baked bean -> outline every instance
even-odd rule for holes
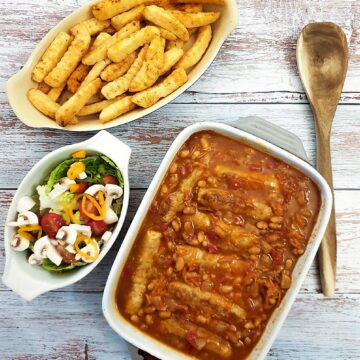
[[[182,271],[185,265],[185,262],[183,257],[178,257],[176,261],[175,270],[179,272],[180,271]]]
[[[208,150],[210,148],[210,144],[207,138],[203,136],[203,137],[200,138],[200,143],[202,147],[204,150]]]
[[[177,172],[178,168],[178,163],[174,162],[171,166],[169,170],[170,173],[173,174]]]
[[[146,314],[150,314],[155,312],[156,310],[157,309],[153,306],[149,306],[145,308],[144,311]]]
[[[202,315],[197,315],[196,319],[197,321],[198,322],[202,324],[207,324],[209,321],[209,319]]]
[[[171,267],[169,267],[166,271],[166,275],[169,276],[171,276],[173,272],[173,268]]]
[[[257,222],[256,226],[258,227],[256,228],[263,229],[267,229],[268,227],[268,223],[267,223],[264,221],[260,221],[258,222]]]
[[[188,221],[187,220],[184,224],[184,231],[186,234],[193,235],[194,233],[194,227],[192,222]]]
[[[201,179],[198,183],[198,186],[201,187],[206,187],[207,185],[206,181],[202,180]]]
[[[249,330],[254,329],[254,326],[253,322],[250,321],[250,322],[245,323],[244,328]]]
[[[192,156],[193,161],[194,160],[198,158],[200,155],[201,154],[199,150],[198,150],[194,151],[194,152]]]
[[[256,247],[252,247],[248,250],[249,254],[256,255],[260,253],[261,251],[260,247],[254,246]]]
[[[178,220],[172,220],[171,224],[174,230],[177,232],[180,230],[180,221]]]
[[[219,289],[221,292],[226,293],[231,293],[229,292],[233,291],[233,286],[231,285],[221,285]]]
[[[190,156],[190,151],[187,149],[185,149],[181,151],[180,152],[179,156],[182,158],[186,158]]]
[[[150,326],[153,325],[154,321],[152,315],[148,314],[145,316],[145,320],[146,324]]]
[[[195,214],[196,212],[196,208],[192,206],[188,206],[184,208],[183,213],[188,215],[191,214]]]
[[[131,315],[130,320],[135,323],[138,323],[140,319],[139,318],[137,315]]]
[[[272,229],[281,229],[282,225],[281,224],[271,223],[270,222],[269,227]]]

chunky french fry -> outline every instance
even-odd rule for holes
[[[135,76],[130,83],[129,88],[129,92],[136,92],[144,90],[150,87],[156,82],[159,77],[161,69],[164,63],[164,57],[165,39],[160,37],[156,37],[150,43],[147,51],[145,56],[145,60],[140,70]]]
[[[211,40],[212,34],[211,25],[207,25],[200,28],[196,39],[194,43],[191,48],[187,51],[185,53],[178,63],[177,62],[176,68],[182,68],[187,69],[193,66],[200,61],[208,46]]]
[[[177,40],[169,41],[168,42],[166,46],[166,50],[170,50],[174,48],[181,49],[183,49],[184,43],[184,41],[180,39],[175,39]]]
[[[81,63],[80,63],[70,76],[68,80],[67,81],[67,87],[70,92],[75,93],[78,89],[80,85],[86,77],[89,72],[91,68],[89,65],[85,65]]]
[[[168,72],[180,59],[183,55],[184,53],[183,49],[173,48],[164,53],[164,63],[161,69],[160,70],[160,76]]]
[[[91,18],[91,19],[86,20],[72,27],[70,30],[71,33],[76,36],[81,30],[83,26],[84,26],[91,36],[96,34],[102,31],[110,26],[110,20],[108,20],[102,21],[95,18]]]
[[[49,85],[44,82],[42,82],[38,84],[37,89],[41,91],[45,94],[49,94],[47,93],[52,89]]]
[[[81,88],[68,100],[58,109],[55,115],[56,122],[60,125],[64,126],[68,125],[69,121],[83,108],[89,99],[99,91],[102,85],[102,81],[98,78],[87,84]]]
[[[108,49],[108,56],[111,61],[115,62],[119,62],[125,58],[125,57],[145,44],[149,43],[155,37],[160,35],[160,32],[158,28],[154,26],[147,26],[133,33],[129,36],[119,41],[114,45]]]
[[[106,59],[108,50],[110,48],[115,44],[123,39],[127,38],[131,34],[138,31],[140,28],[140,21],[132,21],[126,25],[119,31],[110,38],[102,43],[97,47],[93,50],[86,54],[82,60],[83,63],[89,65],[93,65],[98,62],[102,60]]]
[[[128,23],[135,20],[140,20],[142,16],[143,11],[145,7],[144,5],[139,5],[130,10],[126,12],[124,12],[112,18],[111,21],[112,26],[117,30],[119,30]]]
[[[41,91],[37,89],[31,89],[27,92],[27,96],[32,105],[42,113],[47,116],[53,119],[55,119],[55,114],[60,107],[61,106],[54,101],[50,99],[48,95],[45,94]]]
[[[105,108],[101,111],[99,118],[102,124],[112,120],[121,115],[136,108],[136,105],[131,101],[132,97],[130,95],[119,100]]]
[[[105,32],[102,32],[98,34],[98,35],[95,39],[93,43],[91,48],[90,48],[89,52],[92,51],[103,43],[107,40],[111,38],[111,35]]]
[[[221,6],[225,5],[225,0],[172,0],[172,3],[177,4],[187,4],[191,3],[198,4],[204,4],[221,5]]]
[[[160,31],[160,36],[165,39],[171,41],[173,41],[177,39],[176,35],[173,33],[163,28],[159,27],[158,27]]]
[[[105,29],[104,28],[104,32],[105,32],[111,35],[115,34],[117,31],[112,25],[110,26]]]
[[[203,5],[201,4],[194,4],[188,3],[190,4],[181,4],[175,5],[174,11],[175,10],[183,11],[191,13],[195,13],[203,11]]]
[[[195,28],[208,25],[214,22],[220,17],[221,13],[219,12],[206,12],[190,13],[182,11],[172,10],[170,10],[171,14],[172,14],[187,28]]]
[[[122,95],[120,96],[110,100],[105,100],[90,104],[85,106],[79,111],[78,115],[81,116],[85,116],[97,113],[99,113],[105,108],[117,101],[123,98],[126,95]]]
[[[149,2],[149,0],[102,0],[92,6],[92,12],[95,18],[100,20],[104,20],[109,19],[119,14],[129,10],[135,7]]]
[[[47,95],[52,100],[56,102],[59,98],[62,92],[66,85],[66,83],[65,83],[59,87],[55,88],[52,88]]]
[[[45,82],[49,85],[53,87],[58,87],[65,83],[71,74],[75,69],[81,60],[82,56],[84,55],[88,48],[90,44],[91,39],[90,35],[87,30],[82,27],[84,31],[79,31],[78,35],[77,35],[64,55],[55,67],[45,78]]]
[[[128,56],[118,63],[113,63],[109,65],[101,72],[100,77],[105,81],[109,82],[114,80],[125,74],[129,69],[132,64],[135,60],[137,55],[136,52],[134,52],[128,55]]]
[[[160,83],[146,90],[140,92],[133,95],[132,100],[134,103],[144,108],[147,108],[153,105],[162,98],[166,97],[177,89],[184,84],[187,80],[187,75],[183,67],[175,70]]]
[[[105,59],[98,62],[93,66],[81,84],[79,88],[80,89],[87,84],[99,77],[100,77],[101,72],[111,63],[109,59]]]
[[[182,40],[187,41],[189,40],[189,34],[185,26],[173,15],[168,11],[162,8],[155,5],[145,6],[143,13],[144,18],[161,27],[173,33]]]
[[[40,84],[44,79],[57,64],[63,56],[67,50],[71,43],[73,37],[68,34],[64,32],[60,32],[55,38],[47,49],[42,56],[40,60],[35,67],[32,72],[32,79]]]
[[[111,82],[107,84],[102,88],[101,93],[108,99],[112,99],[126,92],[129,88],[130,83],[135,75],[136,75],[141,68],[144,61],[146,52],[149,45],[145,45],[140,51],[136,59],[132,64],[126,74]]]

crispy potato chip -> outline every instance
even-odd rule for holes
[[[97,47],[93,50],[86,54],[82,60],[83,63],[89,65],[93,65],[97,62],[106,59],[108,50],[110,48],[115,44],[123,39],[127,38],[131,34],[140,30],[140,21],[132,21],[126,25],[119,31],[110,38],[102,43]]]
[[[67,87],[70,92],[75,93],[78,89],[80,85],[86,77],[89,72],[91,68],[89,65],[85,65],[81,63],[80,63],[76,69],[72,73],[67,81]]]
[[[117,101],[123,98],[126,95],[122,95],[120,96],[110,100],[105,100],[93,103],[85,106],[79,111],[78,115],[81,116],[85,116],[97,113],[99,113],[105,108]]]
[[[115,62],[119,62],[125,58],[125,57],[145,44],[149,43],[153,38],[160,35],[160,32],[158,28],[154,26],[147,26],[133,33],[129,36],[117,42],[116,44],[109,48],[108,52],[108,56],[111,61]]]
[[[91,39],[90,35],[86,29],[79,32],[64,55],[55,67],[45,78],[45,82],[49,85],[53,87],[58,87],[65,83],[71,74],[75,69],[81,60],[82,56],[84,55],[88,48],[90,44]]]
[[[52,100],[56,102],[59,98],[62,92],[66,85],[66,83],[65,83],[59,87],[55,88],[52,88],[47,95]]]
[[[221,5],[221,6],[225,5],[225,0],[172,0],[172,3],[177,4],[187,4],[191,3],[198,4],[204,4]]]
[[[131,100],[132,96],[128,96],[119,100],[105,108],[101,111],[99,118],[101,122],[101,123],[105,123],[114,119],[123,114],[136,108],[136,106]]]
[[[118,15],[112,18],[111,21],[112,26],[117,30],[120,30],[123,26],[132,21],[137,20],[141,20],[142,14],[145,7],[144,5],[139,5],[128,11]]]
[[[30,101],[35,108],[45,115],[53,119],[55,119],[55,114],[60,107],[61,106],[54,101],[50,99],[48,95],[45,94],[41,91],[37,89],[31,89],[27,92],[27,96]]]
[[[79,32],[80,31],[82,31],[82,27],[84,26],[91,36],[96,34],[102,31],[110,26],[110,20],[108,20],[102,21],[95,18],[91,18],[73,26],[70,30],[71,33],[76,36]]]
[[[91,48],[90,48],[89,52],[92,51],[103,43],[107,40],[111,38],[111,35],[105,32],[102,32],[98,34],[98,35],[95,39],[93,43]]]
[[[187,69],[193,66],[199,62],[208,47],[212,37],[211,25],[207,25],[200,28],[196,39],[194,43],[191,48],[187,51],[185,53],[176,66],[176,68],[182,68]]]
[[[40,60],[35,67],[32,72],[32,80],[33,80],[39,83],[43,81],[45,77],[49,74],[61,59],[69,47],[73,38],[73,37],[68,34],[64,32],[60,32],[55,38],[47,49],[42,56]]]
[[[186,71],[182,68],[180,68],[175,70],[160,83],[146,90],[140,92],[133,95],[132,100],[134,103],[144,108],[147,108],[153,105],[162,98],[166,97],[177,89],[184,84],[187,80],[187,76]]]
[[[166,46],[166,50],[169,50],[174,48],[183,49],[184,43],[184,41],[180,39],[176,39],[178,40],[168,41],[168,42]]]
[[[164,53],[164,63],[161,69],[160,70],[160,76],[168,72],[180,59],[183,55],[184,53],[183,49],[173,48]]]
[[[174,6],[174,10],[184,11],[187,12],[191,13],[195,13],[203,11],[203,5],[201,4],[194,4],[188,3],[190,4],[178,4]]]
[[[161,27],[173,33],[182,40],[187,41],[189,40],[189,34],[186,28],[175,16],[171,14],[171,12],[164,9],[155,5],[145,7],[143,14],[144,18]]]
[[[41,91],[45,94],[49,94],[47,93],[52,89],[49,85],[44,82],[42,82],[38,84],[37,89]]]
[[[160,37],[156,37],[150,42],[149,46],[145,55],[145,59],[140,70],[135,76],[130,83],[129,88],[129,92],[136,92],[144,90],[150,87],[156,82],[159,77],[161,69],[164,63],[164,57],[165,39]]]
[[[111,82],[107,84],[102,88],[101,93],[108,99],[112,99],[126,92],[129,88],[130,83],[133,78],[138,72],[140,70],[145,58],[146,50],[147,52],[148,45],[145,45],[140,51],[136,59],[130,67],[126,74]]]
[[[105,59],[98,62],[93,66],[81,84],[79,88],[80,89],[87,84],[99,77],[100,77],[101,72],[111,63],[109,59]]]
[[[125,74],[129,69],[132,64],[135,60],[137,55],[136,52],[134,52],[128,55],[128,56],[118,63],[113,63],[109,65],[101,72],[100,77],[105,81],[109,82],[114,80]]]
[[[81,88],[68,100],[58,109],[55,115],[56,121],[59,125],[64,126],[68,125],[71,120],[85,105],[91,97],[97,93],[100,89],[102,85],[102,81],[98,78],[87,84]]]
[[[95,18],[100,20],[104,20],[109,19],[119,14],[129,10],[135,7],[149,2],[149,0],[102,0],[92,6],[92,12]]]
[[[190,13],[182,11],[173,10],[169,11],[182,23],[183,23],[186,28],[195,28],[203,26],[208,25],[214,22],[220,17],[221,13],[219,12],[206,12]]]

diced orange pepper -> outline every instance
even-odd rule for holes
[[[69,187],[70,192],[76,193],[79,188],[79,184],[70,184]]]
[[[86,157],[86,151],[84,150],[80,150],[72,154],[72,157],[76,159],[81,159]]]
[[[68,170],[67,175],[69,179],[74,180],[83,172],[85,171],[85,165],[81,162],[76,162],[72,164]]]

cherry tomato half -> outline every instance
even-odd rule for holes
[[[98,211],[90,200],[86,199],[85,200],[85,211],[88,213],[96,215],[100,215]],[[82,219],[86,220],[90,220],[90,219],[85,213],[83,207],[83,202],[84,201],[80,200],[79,207],[79,211]]]
[[[82,182],[77,184],[78,185],[76,191],[74,192],[80,194],[84,192],[86,192],[84,191],[88,188],[89,184],[88,182]]]
[[[56,234],[61,227],[66,225],[65,224],[65,220],[59,215],[55,213],[49,213],[42,216],[41,223],[42,230],[51,238],[55,238]]]
[[[93,220],[89,220],[87,223],[91,228],[92,232],[92,236],[99,237],[103,235],[108,229],[108,225],[103,221],[102,220],[98,221]]]
[[[105,185],[106,184],[113,184],[118,185],[118,181],[116,177],[111,175],[106,175],[102,177],[102,179]]]

